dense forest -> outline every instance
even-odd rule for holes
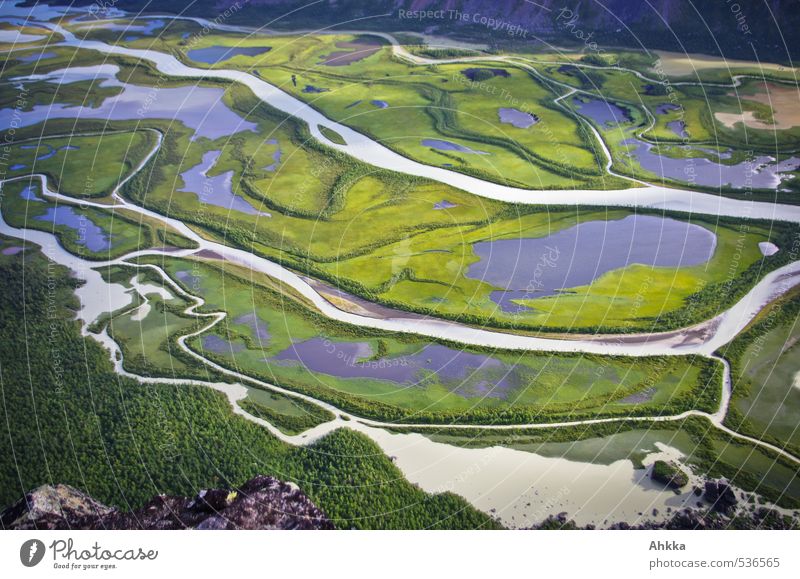
[[[147,385],[116,375],[106,352],[93,339],[81,337],[75,317],[74,282],[65,269],[48,262],[42,255],[29,249],[16,255],[0,255],[0,376],[3,428],[0,438],[0,504],[7,505],[17,500],[28,490],[44,483],[66,483],[88,492],[99,501],[125,509],[138,507],[156,493],[192,495],[202,488],[241,484],[258,473],[296,482],[339,528],[495,528],[499,525],[453,494],[428,495],[411,484],[373,442],[359,433],[343,428],[307,448],[295,448],[279,441],[264,429],[233,414],[224,396],[203,387]]]

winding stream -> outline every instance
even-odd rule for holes
[[[59,25],[50,23],[46,25],[66,39],[60,45],[98,51],[105,54],[125,56],[151,62],[160,72],[173,77],[218,79],[241,83],[251,89],[256,96],[276,109],[307,122],[313,137],[328,146],[373,166],[430,179],[456,187],[482,197],[516,203],[531,204],[614,206],[653,208],[727,216],[800,222],[800,206],[793,206],[731,199],[711,194],[652,185],[619,190],[558,190],[536,191],[511,187],[486,181],[442,168],[425,165],[398,154],[368,137],[346,126],[329,119],[309,105],[261,79],[246,72],[228,69],[206,69],[187,66],[174,56],[148,49],[133,49],[91,40],[81,40]],[[328,140],[320,131],[320,125],[338,133],[346,142],[342,145]]]
[[[135,252],[107,262],[89,262],[65,251],[49,233],[11,228],[0,215],[0,233],[38,244],[49,259],[68,267],[86,283],[75,291],[82,305],[78,313],[83,333],[98,340],[111,354],[117,372],[143,382],[183,385],[194,382],[225,393],[236,413],[267,428],[275,436],[290,444],[309,444],[343,425],[366,434],[394,459],[407,478],[429,492],[453,490],[484,511],[493,512],[506,526],[524,526],[565,510],[577,523],[602,525],[604,520],[659,520],[667,517],[666,509],[692,504],[696,499],[688,492],[677,495],[650,482],[644,471],[635,471],[631,462],[625,459],[606,465],[574,462],[507,448],[464,449],[433,441],[417,433],[389,433],[384,427],[405,427],[356,417],[326,403],[260,381],[218,365],[187,348],[186,341],[222,320],[226,314],[197,314],[202,299],[188,294],[158,267],[153,266],[170,290],[191,300],[187,313],[207,318],[210,324],[178,340],[180,347],[203,363],[240,380],[241,384],[209,383],[191,380],[143,377],[125,372],[119,346],[106,333],[90,334],[86,327],[103,314],[129,306],[133,300],[129,290],[120,284],[105,282],[95,268],[111,264],[128,264],[136,256],[164,254],[158,249]],[[200,237],[185,224],[130,203],[119,196],[118,191],[160,149],[161,133],[154,148],[126,179],[119,183],[112,194],[116,205],[165,222],[199,245],[199,249],[169,252],[170,256],[185,257],[204,250],[288,284],[328,317],[358,326],[410,333],[467,344],[518,350],[626,355],[630,356],[699,354],[720,360],[713,353],[734,338],[768,303],[800,283],[800,261],[769,273],[730,309],[694,327],[671,332],[618,337],[598,336],[565,340],[516,335],[470,327],[443,320],[406,316],[401,312],[378,318],[346,312],[336,308],[299,275],[265,259]],[[247,85],[265,102],[307,122],[315,139],[372,165],[437,180],[485,197],[528,204],[614,205],[661,208],[729,216],[788,220],[800,223],[800,208],[733,200],[702,193],[653,186],[611,191],[532,191],[502,186],[407,159],[353,130],[332,121],[302,102],[248,73],[230,70],[211,70],[188,67],[169,55],[149,50],[137,50],[77,39],[58,25],[48,25],[65,37],[65,45],[148,60],[162,72],[173,76],[227,79]],[[338,418],[296,436],[287,436],[272,425],[243,411],[237,403],[247,396],[247,383],[310,401],[333,412]],[[730,398],[730,377],[727,362],[721,360],[725,368],[720,409],[712,415],[692,410],[677,416],[631,418],[645,422],[669,421],[692,415],[705,416],[730,436],[767,448],[797,463],[800,459],[774,446],[732,431],[722,425]],[[522,425],[530,429],[619,421],[617,417],[572,422]],[[75,200],[49,189],[46,176],[37,174],[43,196],[75,204]],[[319,124],[333,129],[345,139],[346,145],[331,143],[319,132]],[[676,457],[676,450],[665,446],[645,460]],[[459,425],[455,428],[519,429],[520,425]],[[133,280],[133,287],[145,298],[146,286]],[[108,210],[108,205],[87,201],[83,204]],[[414,429],[439,429],[438,425],[415,425]]]

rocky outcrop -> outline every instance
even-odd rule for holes
[[[686,508],[676,511],[667,519],[663,521],[650,521],[639,524],[631,524],[623,521],[612,524],[608,528],[612,530],[750,530],[759,529],[782,530],[800,530],[800,524],[796,518],[784,515],[775,510],[764,507],[757,507],[745,512],[741,512],[731,517],[726,516],[714,509]],[[533,528],[538,529],[545,529],[572,530],[576,529],[593,530],[596,525],[579,526],[572,520],[562,515],[552,516]]]
[[[723,479],[705,482],[704,499],[711,504],[713,509],[721,513],[728,515],[734,512],[738,501],[733,489],[727,481]]]
[[[236,489],[204,489],[193,497],[158,495],[141,508],[130,512],[125,512],[103,505],[84,493],[68,485],[42,486],[26,494],[24,498],[0,513],[0,523],[4,529],[216,529],[334,529],[333,525],[319,508],[293,484],[280,481],[268,476],[257,476]]]

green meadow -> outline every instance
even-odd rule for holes
[[[800,295],[794,291],[764,310],[745,332],[739,335],[723,353],[730,360],[732,368],[733,394],[731,411],[727,419],[729,426],[752,436],[765,439],[792,452],[797,452],[800,447],[800,432],[797,427],[797,414],[800,409],[800,361],[798,355]]]
[[[7,176],[12,177],[34,173],[47,175],[51,189],[70,196],[80,198],[104,197],[135,168],[156,145],[156,135],[150,131],[129,132],[104,132],[88,136],[76,135],[66,137],[44,138],[14,144],[11,148],[14,162]]]
[[[284,292],[273,280],[212,261],[149,257],[139,259],[143,263],[156,263],[188,291],[205,299],[204,311],[225,311],[225,321],[187,342],[192,350],[227,367],[276,385],[322,399],[360,415],[389,420],[474,422],[478,421],[525,422],[636,414],[672,414],[691,408],[713,410],[719,394],[719,370],[708,360],[692,357],[645,358],[639,359],[504,351],[461,347],[409,335],[370,330],[329,320]],[[172,345],[181,331],[165,321],[163,308],[153,308],[139,326],[154,325]],[[126,343],[148,330],[114,322],[114,336]],[[143,347],[166,352],[168,346],[156,340],[141,340]],[[447,363],[458,367],[460,355],[467,359],[461,373],[447,374]],[[292,356],[296,348],[312,347],[309,359]],[[446,361],[443,378],[432,359],[444,355]],[[364,372],[364,368],[385,368],[387,372]],[[413,369],[398,376],[397,370],[408,367]],[[158,351],[146,357],[157,361]]]
[[[216,139],[191,139],[191,131],[179,124],[157,119],[111,122],[55,120],[20,131],[20,139],[38,134],[62,134],[69,127],[78,134],[105,129],[109,137],[72,137],[81,148],[63,151],[41,163],[70,194],[79,195],[80,179],[63,166],[69,155],[82,155],[103,170],[87,195],[106,195],[108,186],[152,146],[153,133],[142,128],[159,129],[165,136],[157,156],[123,188],[122,194],[135,203],[190,224],[203,235],[247,249],[354,294],[398,308],[473,323],[528,331],[561,332],[609,331],[614,332],[669,329],[697,322],[736,300],[765,272],[786,262],[784,253],[762,259],[756,244],[769,239],[782,248],[791,229],[783,224],[742,224],[734,220],[698,220],[717,235],[717,248],[710,262],[697,267],[672,268],[634,265],[608,272],[586,287],[567,288],[557,295],[518,302],[530,309],[519,315],[502,311],[489,295],[498,288],[466,274],[477,259],[472,244],[488,240],[544,237],[585,221],[621,219],[632,213],[621,209],[607,211],[591,208],[529,207],[483,199],[448,186],[369,167],[311,140],[307,127],[258,101],[247,88],[235,85],[227,89],[222,102],[259,128]],[[231,191],[255,208],[252,215],[207,202],[202,191],[185,191],[184,173],[197,168],[207,151],[222,151],[215,165],[205,173],[209,179],[231,173]],[[180,86],[177,81],[156,77],[149,68],[117,60],[124,80],[141,85]],[[95,56],[80,52],[81,64],[95,63]]]
[[[202,488],[240,485],[256,475],[268,475],[296,483],[338,528],[453,529],[500,528],[494,520],[452,493],[428,494],[411,484],[377,445],[363,435],[343,427],[308,447],[296,447],[283,443],[260,426],[233,414],[226,397],[203,386],[143,384],[115,373],[106,352],[95,340],[81,335],[74,314],[74,281],[63,267],[50,265],[30,243],[22,254],[0,256],[0,365],[3,369],[3,402],[5,427],[0,438],[0,503],[9,506],[37,486],[57,482],[80,488],[99,501],[126,510],[142,507],[156,494],[194,495]],[[24,245],[17,239],[0,238],[0,249]],[[19,348],[20,335],[27,335],[26,348]]]

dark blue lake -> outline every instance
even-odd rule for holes
[[[85,216],[75,212],[71,206],[60,205],[56,207],[49,207],[44,215],[34,217],[38,221],[42,221],[65,226],[74,230],[77,234],[77,243],[94,252],[106,250],[110,248],[110,239],[104,230],[95,224]]]

